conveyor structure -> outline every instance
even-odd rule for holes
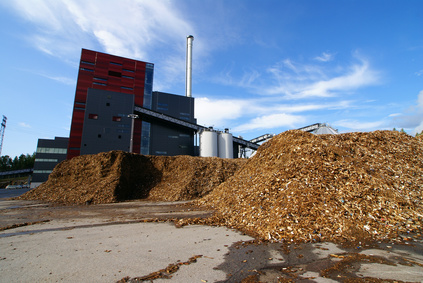
[[[139,106],[134,106],[134,113],[144,118],[145,121],[149,121],[154,120],[171,124],[177,126],[192,130],[195,132],[200,132],[208,129],[207,127],[185,121],[165,114],[161,113]],[[233,142],[243,147],[249,148],[255,150],[257,150],[260,145],[255,142],[248,141],[241,138],[233,137]]]

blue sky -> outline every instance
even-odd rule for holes
[[[186,35],[193,35],[193,95],[196,100],[196,116],[199,124],[220,129],[229,128],[233,134],[248,139],[267,133],[278,133],[319,122],[327,123],[341,132],[368,131],[402,128],[412,135],[423,130],[423,1],[417,0],[318,0],[229,0],[179,0],[175,1],[99,0],[0,0],[1,37],[0,92],[0,114],[8,117],[1,155],[13,156],[35,152],[38,138],[67,137],[69,133],[81,49],[84,48],[154,63],[155,67],[153,90],[185,95],[185,61]]]

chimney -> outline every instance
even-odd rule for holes
[[[190,36],[187,36],[187,46],[186,65],[186,96],[191,98],[192,94],[192,50],[192,46],[194,38],[192,35],[188,35]]]

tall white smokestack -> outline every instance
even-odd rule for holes
[[[186,65],[186,95],[187,97],[191,97],[192,95],[192,47],[194,38],[192,35],[188,35],[190,36],[187,36],[187,46]]]

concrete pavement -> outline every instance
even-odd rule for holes
[[[193,225],[178,228],[171,222],[145,222],[145,215],[150,216],[165,215],[170,218],[196,212],[184,208],[176,209],[177,205],[140,202],[123,203],[111,205],[79,207],[64,207],[56,208],[30,202],[9,201],[0,206],[0,219],[12,219],[17,224],[26,222],[24,226],[13,228],[9,225],[0,225],[4,230],[0,232],[0,282],[116,282],[122,279],[129,280],[146,276],[164,269],[170,265],[176,268],[170,279],[158,278],[153,281],[180,282],[241,282],[243,278],[264,282],[276,282],[281,278],[291,279],[300,282],[339,282],[352,277],[364,278],[368,277],[413,282],[423,282],[423,243],[420,238],[407,245],[402,245],[377,243],[373,248],[343,248],[332,243],[323,243],[283,246],[279,243],[255,244],[250,237],[228,228]],[[46,222],[30,221],[36,219]],[[119,217],[110,217],[118,213]]]

